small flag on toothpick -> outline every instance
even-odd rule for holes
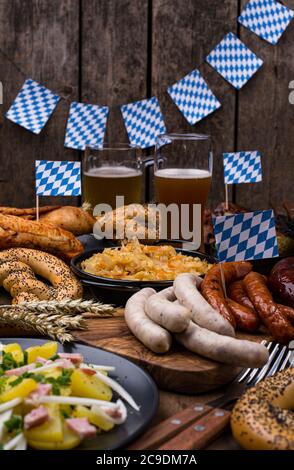
[[[156,145],[156,140],[158,135],[166,133],[166,129],[160,107],[157,97],[151,97],[153,98],[143,100],[121,106],[121,110],[129,138],[131,144],[142,148],[146,148]]]
[[[251,0],[246,6],[238,19],[239,23],[246,27],[254,33],[271,44],[276,45],[291,21],[294,15],[294,12],[284,5],[275,0]]]
[[[275,223],[275,218],[272,210],[265,210],[246,213],[241,213],[233,215],[214,217],[213,222],[218,258],[220,262],[251,260],[256,259],[279,257]]]
[[[261,156],[260,152],[256,151],[251,151],[249,152],[243,152],[225,153],[223,154],[224,170],[224,176],[225,184],[253,183],[262,181],[262,173]]]
[[[207,62],[233,86],[239,90],[247,83],[262,65],[263,61],[259,58],[233,33],[229,33],[224,38],[206,58]]]
[[[10,120],[19,125],[36,134],[39,134],[46,124],[53,112],[60,98],[57,94],[55,94],[44,86],[31,79],[27,79],[21,89],[5,116]]]
[[[35,169],[36,191],[36,196],[77,196],[81,195],[81,166],[80,162],[62,161],[55,161],[37,160]]]

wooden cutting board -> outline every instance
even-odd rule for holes
[[[122,311],[119,315],[112,318],[96,319],[88,319],[88,330],[75,332],[75,338],[89,345],[101,348],[105,350],[119,354],[135,362],[149,372],[159,387],[159,388],[181,393],[194,394],[206,392],[210,390],[215,389],[231,381],[239,371],[238,368],[222,364],[206,359],[195,354],[174,343],[171,351],[163,355],[156,355],[139,342],[130,332],[124,320]],[[262,337],[254,337],[249,338],[261,341]]]

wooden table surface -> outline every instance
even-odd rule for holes
[[[198,403],[203,404],[207,403],[212,400],[219,397],[225,392],[223,388],[216,391],[198,395],[187,395],[168,392],[169,391],[160,390],[160,400],[158,412],[153,422],[154,425],[157,424],[187,407]],[[212,443],[209,445],[207,449],[214,450],[236,450],[240,448],[233,438],[229,428],[225,433]],[[9,304],[9,298],[0,287],[0,305]],[[1,328],[0,330],[0,338],[1,336]]]

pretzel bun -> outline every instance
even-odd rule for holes
[[[0,252],[0,284],[10,293],[13,298],[13,303],[19,303],[23,301],[77,299],[82,297],[82,286],[68,267],[63,261],[48,253],[32,249],[22,248],[16,248]],[[37,279],[36,275],[40,276],[50,282],[51,286]]]
[[[233,435],[243,448],[251,450],[294,450],[294,368],[290,368],[282,371],[271,377],[265,379],[256,386],[248,389],[234,407],[231,418],[231,424]]]

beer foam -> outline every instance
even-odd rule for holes
[[[87,176],[89,177],[106,178],[125,178],[138,176],[142,175],[142,171],[132,168],[131,168],[124,166],[101,166],[103,167],[93,168],[83,173]]]
[[[167,168],[163,169],[160,169],[154,172],[156,177],[164,178],[187,179],[200,179],[209,178],[211,177],[211,173],[207,170],[195,169],[187,168],[189,169],[181,168]]]

